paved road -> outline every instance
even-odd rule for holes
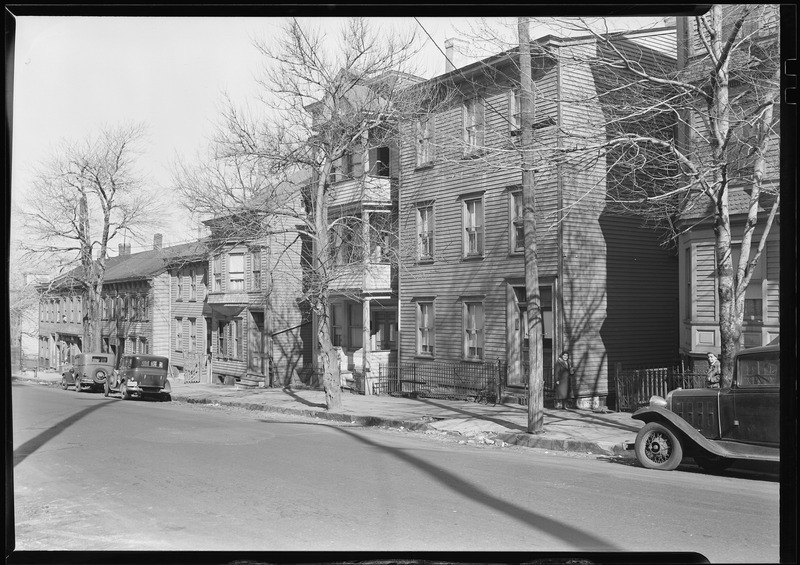
[[[714,562],[778,562],[778,481],[768,476],[715,476],[683,470],[668,472],[650,471],[604,458],[555,455],[537,449],[464,446],[453,440],[418,434],[361,428],[195,405],[121,400],[15,382],[13,390],[16,540],[18,550],[249,550],[256,551],[337,550],[392,551],[698,551]]]

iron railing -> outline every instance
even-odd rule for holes
[[[471,400],[484,393],[496,399],[500,397],[500,384],[505,378],[506,367],[504,363],[435,363],[426,363],[380,364],[378,380],[373,392],[393,395],[416,396],[455,400]]]
[[[681,368],[652,368],[623,370],[619,363],[615,369],[614,388],[617,411],[634,411],[641,407],[648,405],[651,397],[656,396],[666,397],[667,393],[678,388],[703,388],[705,384],[705,375],[688,371]]]

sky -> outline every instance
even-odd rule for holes
[[[82,140],[104,126],[128,122],[144,122],[148,127],[147,143],[139,164],[150,189],[169,195],[171,168],[177,154],[190,158],[205,149],[226,92],[236,102],[254,101],[257,93],[256,79],[264,59],[253,46],[254,38],[277,37],[283,18],[245,17],[120,17],[24,16],[16,18],[13,85],[12,204],[24,202],[34,166],[49,156],[62,140]],[[444,40],[459,36],[469,28],[469,18],[422,17],[418,19],[402,18],[370,18],[388,33],[415,29],[424,45],[419,61],[425,79],[445,71]],[[195,238],[197,234],[177,202],[170,212],[174,218],[164,230],[164,245],[172,245]],[[334,34],[344,20],[336,18],[313,18],[314,22]],[[12,205],[11,217],[12,245],[20,233],[20,218]],[[146,243],[133,243],[133,253],[150,247]]]

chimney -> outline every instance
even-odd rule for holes
[[[122,243],[118,245],[119,251],[119,257],[128,256],[131,254],[131,244],[129,243]]]
[[[154,236],[153,245],[153,249],[155,250],[159,250],[162,248],[163,242],[163,235],[160,233],[156,233]]]
[[[458,60],[466,46],[467,42],[463,40],[455,38],[449,38],[444,41],[446,59],[445,64],[445,73],[448,73],[459,67]]]

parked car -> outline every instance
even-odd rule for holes
[[[125,354],[120,359],[119,369],[110,375],[105,383],[104,390],[105,396],[109,396],[110,392],[119,392],[121,398],[125,400],[135,397],[141,398],[146,397],[153,397],[166,401],[171,400],[171,386],[168,379],[169,360],[165,357],[141,354]]]
[[[86,388],[91,389],[97,389],[103,387],[108,375],[114,372],[115,357],[113,353],[82,353],[75,356],[72,366],[62,374],[61,387],[66,390],[69,386],[74,385],[76,391],[80,392]]]
[[[635,412],[631,417],[646,423],[637,434],[634,446],[636,457],[641,465],[649,469],[673,470],[680,464],[684,456],[692,457],[699,466],[711,471],[723,470],[737,460],[780,461],[780,355],[778,346],[765,346],[741,350],[736,357],[731,386],[721,388],[677,389],[668,393],[666,399],[656,396],[651,397],[650,405]]]

